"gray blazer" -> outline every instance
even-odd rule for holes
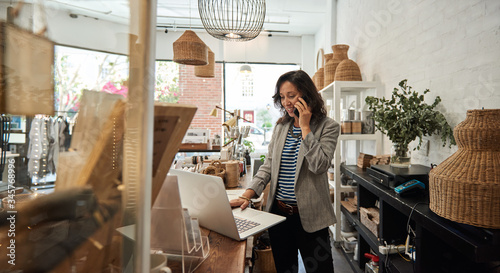
[[[333,158],[340,130],[339,124],[331,118],[326,117],[318,122],[310,124],[311,132],[303,139],[299,151],[295,179],[295,192],[297,200],[297,204],[302,225],[305,231],[310,232],[314,232],[336,223],[335,213],[332,205],[330,199],[327,171]],[[270,211],[276,194],[281,157],[287,133],[292,121],[285,124],[279,124],[275,126],[265,161],[253,178],[250,189],[252,189],[260,196],[269,182],[271,183],[267,204],[266,211]]]

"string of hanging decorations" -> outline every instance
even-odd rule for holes
[[[198,7],[201,20],[207,32],[215,38],[228,41],[248,41],[257,37],[260,33],[262,29],[266,12],[266,7],[265,0],[198,0]]]

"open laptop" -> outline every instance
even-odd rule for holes
[[[287,219],[281,216],[262,211],[248,208],[242,211],[240,207],[232,209],[224,186],[223,181],[220,177],[195,173],[186,171],[171,169],[168,175],[174,175],[178,177],[178,183],[182,206],[188,209],[190,216],[198,218],[200,225],[206,228],[214,231],[236,240],[243,240],[250,236],[277,224]]]

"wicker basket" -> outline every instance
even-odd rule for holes
[[[323,89],[324,85],[323,86],[324,76],[324,71],[325,57],[323,49],[322,48],[318,50],[316,58],[316,72],[313,76],[313,81],[318,91],[322,89]],[[319,57],[321,57],[321,62],[319,61]]]
[[[325,64],[324,79],[324,86],[328,85],[334,81],[335,77],[336,70],[339,63],[348,58],[347,51],[348,53],[349,46],[344,44],[338,44],[332,46],[333,52],[333,57]]]
[[[214,78],[215,76],[215,54],[208,47],[208,64],[203,66],[195,66],[194,71],[195,76],[199,77],[208,78]]]
[[[323,88],[327,86],[331,83],[331,81],[327,82],[326,65],[333,57],[334,53],[324,54],[324,68],[325,68],[324,72],[323,83]]]
[[[316,86],[318,90],[318,91],[324,88],[324,69],[322,66],[321,69],[320,67],[316,73],[315,72],[316,78]]]
[[[204,174],[217,176],[221,177],[225,182],[226,174],[226,170],[224,169],[220,160],[216,160],[210,164],[211,165],[207,167],[201,172]]]
[[[208,65],[208,48],[204,42],[191,30],[186,30],[173,44],[173,50],[174,54],[173,61],[181,64],[194,65]]]
[[[466,119],[454,128],[454,135],[458,145],[458,151],[430,171],[429,178],[430,202],[430,209],[437,214],[447,219],[457,222],[480,227],[499,229],[500,223],[500,108],[491,110],[468,110]]]
[[[363,79],[362,78],[359,67],[355,62],[349,59],[346,59],[339,63],[336,69],[334,81],[360,81]]]

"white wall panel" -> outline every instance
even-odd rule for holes
[[[427,88],[432,91],[425,96],[429,104],[437,95],[442,98],[440,109],[453,127],[464,120],[468,109],[489,108],[500,108],[500,67],[497,62],[500,58],[500,1],[492,0],[457,1],[453,0],[423,0],[419,1],[387,0],[368,1],[354,0],[338,0],[337,43],[350,44],[349,57],[357,62],[361,69],[363,80],[379,80],[384,84],[386,98],[401,79],[408,79],[408,83],[421,93]],[[431,137],[430,152],[428,157],[415,151],[413,158],[418,164],[440,163],[456,151],[457,147],[450,148],[442,146],[438,136]],[[384,148],[387,154],[390,150],[390,142],[386,138]]]

